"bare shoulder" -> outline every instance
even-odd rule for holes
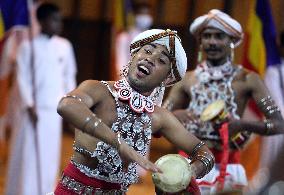
[[[86,93],[92,97],[102,98],[110,94],[109,93],[109,92],[105,84],[104,85],[101,81],[95,80],[88,80],[84,81],[79,85],[78,90],[83,91],[85,93]],[[112,81],[107,82],[111,87],[113,84],[113,82]]]
[[[244,68],[244,72],[247,83],[251,85],[254,85],[258,83],[263,83],[263,81],[259,74],[253,71],[252,71],[245,69]]]
[[[263,81],[263,80],[259,74],[255,72],[244,68],[240,74],[239,76],[242,78],[247,89],[252,92],[254,91],[255,92],[262,91],[266,91],[266,87]]]
[[[101,88],[102,88],[103,85],[100,81],[96,80],[86,80],[84,81],[80,84],[78,88],[83,89],[81,90],[85,90],[87,91],[96,89]]]
[[[192,83],[195,79],[195,71],[187,71],[183,79],[185,81],[188,83],[188,82]]]

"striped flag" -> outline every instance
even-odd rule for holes
[[[249,16],[247,30],[245,34],[245,54],[243,64],[246,68],[253,70],[260,74],[263,78],[264,77],[267,67],[272,66],[279,65],[281,60],[280,61],[280,56],[276,44],[276,31],[271,11],[270,5],[268,0],[251,0],[250,2],[251,4],[249,12],[250,14]]]
[[[265,43],[266,59],[266,70],[264,78],[266,84],[269,90],[271,95],[282,112],[282,116],[284,116],[284,108],[283,85],[281,85],[282,80],[281,77],[281,72],[280,68],[281,62],[281,58],[277,46],[276,41],[277,35],[275,26],[273,18],[268,0],[259,0],[259,2],[257,5],[257,10],[261,19],[263,22],[263,26],[262,30],[264,43]],[[271,166],[273,161],[277,156],[284,142],[284,135],[275,135],[277,136],[265,137],[262,140],[262,151],[260,161],[261,159],[261,167],[267,167]]]
[[[245,34],[244,45],[244,52],[243,65],[247,68],[256,72],[264,79],[267,73],[271,68],[274,69],[280,64],[280,56],[277,49],[276,40],[276,31],[270,6],[269,0],[250,0],[250,5],[248,23]],[[258,156],[264,153],[263,142],[261,143],[254,143],[254,148],[249,152],[248,150],[246,156],[255,156],[253,160],[249,159],[251,161],[257,162],[263,158],[271,159],[267,156]],[[250,103],[250,109],[261,118],[262,116],[256,107],[254,103]],[[271,84],[276,84],[274,79],[272,82],[266,82],[268,89],[271,89]],[[252,167],[257,168],[253,162]],[[274,91],[271,91],[273,97]],[[262,144],[262,146],[259,145]]]

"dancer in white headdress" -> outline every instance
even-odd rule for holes
[[[160,171],[152,162],[143,157],[149,149],[152,134],[159,133],[180,148],[190,153],[194,151],[194,156],[191,166],[195,177],[201,177],[209,171],[214,163],[214,159],[207,147],[200,143],[198,139],[184,129],[177,119],[167,110],[155,105],[155,98],[160,95],[157,89],[157,95],[151,96],[153,89],[173,84],[178,81],[184,76],[187,65],[186,55],[176,31],[155,29],[143,32],[133,39],[130,47],[131,53],[131,60],[128,67],[124,72],[126,77],[118,81],[99,81],[91,80],[83,82],[79,87],[63,97],[58,107],[58,112],[65,120],[74,125],[77,129],[75,133],[74,154],[70,163],[65,169],[54,194],[83,194],[94,193],[125,194],[129,186],[138,181],[137,168],[138,164],[142,167],[153,172]]]

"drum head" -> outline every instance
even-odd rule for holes
[[[168,193],[174,193],[179,192],[186,189],[190,182],[192,175],[192,173],[189,162],[183,157],[177,154],[170,154],[163,156],[156,161],[155,164],[164,172],[162,173],[153,173],[152,175],[152,179],[156,187],[157,187],[161,190]]]
[[[208,121],[216,117],[217,116],[224,110],[225,106],[225,102],[222,100],[218,100],[208,105],[208,107],[204,109],[204,110],[201,114],[200,119],[203,121]]]

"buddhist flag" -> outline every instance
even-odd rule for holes
[[[280,65],[280,57],[276,45],[276,31],[270,7],[269,0],[250,0],[250,6],[248,22],[247,28],[245,34],[245,54],[243,64],[246,68],[253,70],[260,74],[263,78],[264,77],[267,67],[271,66]]]
[[[244,43],[244,54],[243,65],[247,68],[256,72],[263,78],[265,77],[267,71],[271,68],[276,68],[280,63],[280,57],[277,49],[276,42],[276,32],[270,5],[268,0],[250,0],[249,2],[250,4],[248,22],[246,28]],[[245,151],[244,156],[252,156],[254,157],[253,161],[252,159],[246,160],[247,162],[242,161],[247,169],[254,169],[254,172],[258,168],[255,163],[249,163],[252,162],[259,162],[260,158],[259,153],[264,151],[260,144],[264,144],[256,141]],[[262,116],[256,107],[254,103],[250,102],[250,109],[252,113],[256,114],[261,118]],[[271,87],[270,85],[276,81],[271,81],[273,82],[266,83],[269,90]],[[252,173],[248,173],[248,176],[252,176]],[[264,157],[269,159],[269,157]]]

